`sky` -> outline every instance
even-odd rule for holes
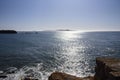
[[[49,30],[64,29],[79,30],[84,31],[88,30],[107,31],[120,31],[120,0],[0,0],[0,29],[13,29],[19,31],[34,31]]]

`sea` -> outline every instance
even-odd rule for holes
[[[36,31],[32,32],[28,31],[29,32],[19,32],[16,34],[0,34],[0,74],[4,74],[7,75],[7,78],[0,78],[0,80],[19,80],[25,77],[26,76],[31,76],[36,79],[41,80],[47,80],[51,73],[55,72],[56,71],[63,72],[80,77],[84,77],[94,75],[95,71],[96,62],[95,61],[96,57],[111,57],[120,58],[120,32],[111,32],[113,31],[105,32],[91,32],[71,31]]]

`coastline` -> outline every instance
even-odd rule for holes
[[[0,30],[0,34],[16,34],[17,32],[18,31],[12,30]]]
[[[49,76],[48,80],[120,80],[120,59],[115,58],[103,57],[100,57],[96,58],[96,64],[95,71],[95,75],[93,76],[83,77],[85,78],[78,77],[68,74],[60,72],[54,72]]]
[[[17,68],[18,71],[15,73],[10,73],[10,77],[6,72],[5,76],[8,76],[6,80],[8,80],[12,78],[12,80],[20,80],[18,79],[14,79],[13,75],[14,76],[21,75],[22,72],[22,76],[21,79],[27,76],[28,77],[35,78],[39,80],[47,80],[51,73],[57,71],[61,72],[62,73],[68,74],[72,76],[73,75],[79,77],[85,77],[91,75],[91,76],[94,75],[94,68],[96,64],[95,63],[95,58],[99,56],[106,56],[118,58],[120,57],[119,54],[119,35],[117,32],[111,33],[108,32],[104,33],[99,32],[95,33],[91,32],[92,33],[80,33],[78,37],[76,38],[68,32],[66,37],[64,38],[63,38],[64,34],[63,36],[58,36],[63,32],[40,32],[37,35],[35,32],[29,33],[31,34],[22,33],[18,32],[18,34],[6,34],[0,35],[1,37],[1,44],[4,46],[1,46],[1,55],[5,56],[6,57],[1,57],[1,63],[2,61],[1,67],[1,71],[4,71],[0,73],[5,73],[4,69],[5,70],[11,67],[15,67],[11,69],[13,69]],[[48,56],[50,54],[44,54],[41,52],[43,51],[46,53],[50,53],[53,55],[59,48],[60,50],[58,51],[62,53],[62,55],[60,57],[59,54],[55,54],[62,60],[58,60],[57,62],[58,57],[54,57]],[[63,45],[60,45],[61,48],[54,46],[48,45],[48,43],[56,45],[58,44],[59,40],[63,40]],[[80,54],[83,55],[82,57],[78,54],[74,54],[74,48],[77,52],[78,50]],[[55,64],[60,64],[61,63],[63,59],[67,59],[62,62],[65,64],[61,64],[64,66],[58,65]],[[34,72],[35,74],[33,75],[38,75],[36,77],[32,76],[28,76],[26,75],[32,75]],[[71,45],[71,44],[75,44],[71,42],[73,41],[76,43],[75,45]],[[38,46],[31,45],[32,42]],[[72,64],[73,61],[74,63],[79,62],[79,64]],[[65,49],[67,54],[65,54],[65,51],[61,49]],[[85,52],[80,52],[81,50],[85,50]],[[69,39],[72,38],[68,36],[73,36],[73,39]],[[27,59],[30,64],[25,64],[27,63]],[[42,60],[43,60],[46,61],[44,62],[39,62]],[[38,60],[39,59],[38,63],[34,61]],[[20,68],[17,66],[15,65],[19,65],[21,67]],[[37,53],[34,51],[38,50],[38,52]],[[23,57],[27,54],[26,58]],[[48,59],[47,58],[46,60],[46,57],[51,57]],[[34,62],[35,63],[31,64],[33,60]],[[24,69],[28,66],[27,70]],[[79,36],[82,36],[82,38],[79,38]],[[26,54],[24,54],[24,51],[26,51]],[[67,64],[69,61],[71,64]],[[73,53],[68,53],[71,51]],[[25,61],[26,61],[26,63],[22,63]],[[49,63],[47,64],[44,63],[47,62]],[[58,67],[63,67],[61,68],[56,68]],[[10,55],[8,58],[7,55]],[[48,60],[51,60],[50,63]],[[55,34],[59,34],[59,35],[55,35]],[[66,39],[67,37],[67,40],[65,40],[63,39]],[[56,43],[53,41],[57,41]],[[42,44],[44,41],[44,45]],[[82,45],[82,44],[86,44],[86,45]],[[67,56],[63,56],[65,55],[69,55]],[[29,59],[31,59],[31,63],[30,61]],[[20,69],[21,70],[23,71],[20,72]],[[67,41],[68,39],[70,42]],[[41,58],[42,55],[44,56]],[[89,43],[90,46],[88,46]],[[19,78],[21,77],[19,76],[18,76]],[[79,42],[77,41],[80,40]],[[44,46],[46,47],[41,47]],[[14,54],[15,56],[12,55]],[[20,55],[23,54],[22,56]],[[33,55],[28,55],[31,54]],[[45,58],[45,59],[42,59],[43,58]],[[7,63],[10,62],[12,63]],[[5,69],[4,67],[5,64]],[[17,53],[16,51],[17,49]],[[8,64],[8,68],[7,66]],[[46,67],[47,65],[47,69]]]
[[[120,59],[118,58],[103,57],[97,57],[96,60],[95,74],[94,76],[82,77],[77,77],[77,76],[62,72],[60,72],[56,71],[50,74],[48,78],[48,80],[120,80]],[[34,73],[33,75],[27,75],[23,77],[19,77],[19,80],[40,80],[33,77]],[[3,80],[7,78],[8,76],[7,74],[3,74],[3,72],[1,72],[0,75],[0,80],[2,79]],[[16,73],[14,72],[18,69],[13,68],[11,72],[8,74]]]

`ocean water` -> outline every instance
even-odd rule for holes
[[[40,80],[47,80],[49,75],[53,72],[56,71],[64,72],[70,74],[75,75],[81,77],[89,76],[90,75],[94,75],[95,59],[97,57],[105,56],[109,57],[113,57],[120,58],[120,32],[89,32],[69,31],[42,31],[40,32],[20,32],[17,34],[0,34],[0,71],[4,71],[5,72],[8,68],[13,69],[17,68],[16,72],[15,73],[7,74],[8,77],[4,79],[0,78],[0,80],[18,80],[23,77],[29,75]]]

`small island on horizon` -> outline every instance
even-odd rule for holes
[[[0,34],[16,34],[17,32],[18,31],[12,30],[0,30]]]
[[[74,30],[66,29],[59,29],[56,31],[72,31]]]

